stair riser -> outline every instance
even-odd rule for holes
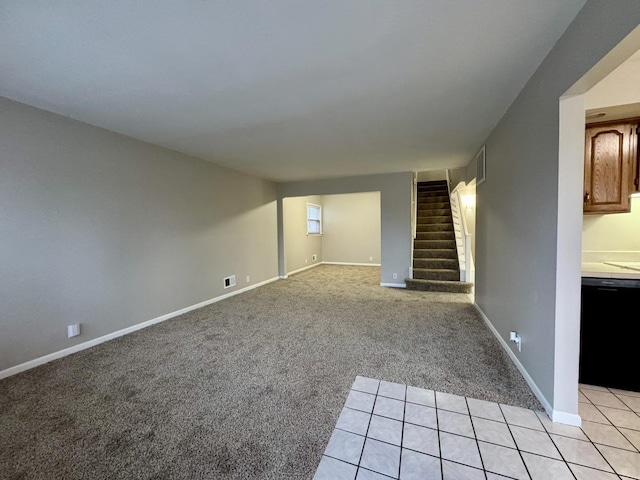
[[[453,259],[457,260],[457,254],[456,250],[450,249],[414,249],[414,258],[425,258],[448,259]]]
[[[429,270],[423,271],[414,270],[413,277],[414,275],[414,279],[434,280],[445,281],[460,281],[460,273],[456,271],[445,272],[436,270],[432,271]]]
[[[447,202],[447,204],[450,200],[448,196],[446,195],[426,195],[418,194],[418,195],[417,199],[418,203],[422,203]]]
[[[451,216],[451,210],[447,208],[419,208],[417,217],[419,221],[419,219],[432,216]]]
[[[427,199],[436,197],[437,198],[449,198],[448,192],[444,191],[418,191],[417,194],[418,195],[418,199]]]
[[[413,265],[414,269],[449,269],[458,271],[458,259],[425,258],[414,258]]]
[[[447,282],[437,283],[432,281],[418,280],[414,281],[407,278],[406,283],[407,289],[412,290],[440,292],[455,293],[463,293],[467,294],[472,293],[472,284],[460,282]]]
[[[453,231],[449,232],[445,231],[446,232],[416,232],[416,240],[455,240]]]
[[[454,240],[414,240],[414,249],[455,249],[456,248],[456,244]]]
[[[426,209],[445,209],[450,210],[450,204],[447,202],[433,202],[429,203],[420,203],[418,206],[418,212],[423,211]]]
[[[453,232],[453,226],[450,224],[416,224],[416,233],[437,232]]]
[[[422,196],[419,194],[417,198],[418,202],[421,203],[447,202],[447,204],[450,200],[448,196],[447,195],[433,196],[434,195],[428,196]]]
[[[448,224],[450,225],[452,221],[452,217],[450,216],[436,216],[432,217],[425,217],[419,218],[417,219],[417,223],[418,225],[423,224]]]

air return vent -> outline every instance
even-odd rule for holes
[[[231,275],[233,276],[226,277],[223,279],[224,283],[224,288],[228,288],[232,287],[236,285],[236,279],[235,275]]]

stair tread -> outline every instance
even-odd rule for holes
[[[406,278],[404,282],[412,282],[424,284],[430,284],[428,283],[437,284],[457,284],[469,286],[473,286],[474,284],[470,282],[465,282],[458,280],[439,280],[417,279],[410,279]]]
[[[419,268],[414,268],[414,271],[421,271],[440,272],[459,272],[459,269],[436,268],[427,268],[417,267]]]
[[[461,293],[470,294],[474,285],[473,283],[450,280],[434,280],[412,279],[404,279],[408,290],[427,291],[432,291],[450,293]]]
[[[442,252],[447,252],[456,251],[456,249],[454,248],[435,248],[431,249],[419,248],[415,248],[414,251],[428,251],[433,253]]]

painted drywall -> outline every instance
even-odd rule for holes
[[[640,79],[640,52],[634,55],[597,84],[585,94],[586,109],[594,109],[622,105],[640,103],[640,88],[638,88],[638,83]]]
[[[464,180],[467,185],[471,184],[471,183],[475,184],[476,179],[477,175],[477,161],[475,156],[473,157],[465,168]]]
[[[307,197],[295,197],[284,199],[284,233],[285,237],[287,274],[294,272],[312,265],[321,263],[323,258],[323,235],[307,235],[307,204],[310,203],[322,206],[323,202],[322,197],[318,196],[309,196]],[[316,260],[313,260],[312,255],[316,255]]]
[[[439,170],[427,171],[419,171],[417,174],[418,182],[441,181],[446,179],[446,169],[437,169]]]
[[[278,231],[279,271],[282,276],[287,270],[285,262],[285,242],[283,229],[281,199],[312,195],[331,195],[380,191],[381,217],[381,283],[385,284],[404,285],[404,279],[408,278],[411,261],[412,238],[411,209],[412,181],[414,175],[410,172],[403,173],[346,177],[330,179],[280,183],[278,187],[278,218]],[[395,273],[397,278],[393,279]]]
[[[582,247],[583,251],[635,251],[640,252],[640,198],[631,198],[631,213],[623,213],[599,215],[585,215],[583,218],[583,224]]]
[[[559,99],[631,31],[640,23],[640,2],[628,0],[600,0],[587,3],[507,111],[486,142],[486,181],[477,186],[476,303],[507,342],[510,330],[517,330],[523,338],[522,352],[514,351],[519,360],[553,409],[574,417],[577,412],[577,364],[579,345],[579,308],[582,170],[579,153],[566,158],[559,156]],[[584,112],[573,121],[576,129],[584,128]],[[599,81],[601,77],[582,84],[583,93]]]
[[[381,252],[381,225],[380,192],[375,192],[338,195],[326,195],[322,197],[324,217],[324,234],[322,238],[322,244],[323,260],[327,262],[380,264]]]
[[[449,182],[451,190],[453,188],[461,182],[465,182],[466,174],[466,167],[461,167],[459,168],[449,169],[448,173],[449,177]]]
[[[0,98],[0,266],[0,370],[2,370],[233,291],[223,288],[223,277],[236,274],[236,290],[277,276],[276,185],[213,164],[18,103]],[[66,339],[66,325],[81,322],[82,336]]]

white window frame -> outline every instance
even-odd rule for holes
[[[322,235],[322,206],[317,204],[307,203],[306,209],[307,223],[307,236],[318,236]],[[309,226],[310,222],[318,222],[318,232],[310,231]],[[310,207],[317,209],[319,218],[313,218],[310,214]]]

